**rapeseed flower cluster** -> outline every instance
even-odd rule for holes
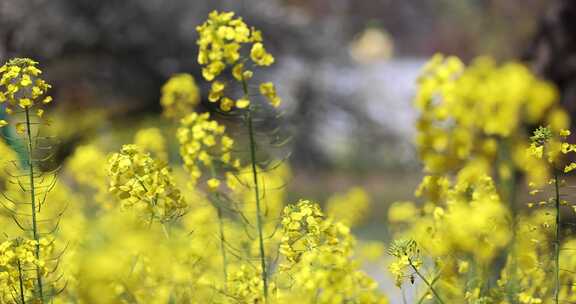
[[[559,207],[568,204],[559,191],[566,182],[560,179],[560,174],[569,173],[576,165],[565,163],[565,155],[574,152],[574,145],[567,142],[569,118],[557,103],[558,94],[552,85],[537,78],[524,66],[518,63],[508,63],[498,66],[491,59],[479,58],[467,67],[457,58],[437,55],[426,66],[420,79],[416,105],[420,112],[416,142],[426,175],[414,193],[422,200],[420,204],[405,201],[392,204],[389,210],[389,220],[398,239],[408,239],[390,249],[419,246],[418,255],[407,249],[408,255],[392,254],[397,258],[388,266],[400,287],[408,276],[412,282],[415,273],[427,287],[419,301],[430,299],[443,303],[559,303],[574,296],[570,288],[572,263],[565,258],[569,255],[566,245],[572,240],[563,238]],[[518,210],[517,200],[518,172],[523,172],[532,195],[543,193],[545,184],[555,185],[555,195],[538,203],[527,204],[545,208]],[[406,256],[420,256],[423,263],[414,268]],[[531,137],[526,133],[527,125],[548,124],[537,129]],[[556,207],[555,212],[549,209],[552,202]]]
[[[227,283],[229,287],[227,295],[237,303],[257,303],[266,302],[262,293],[262,280],[260,279],[258,270],[252,267],[245,265],[241,265],[237,270],[233,271]]]
[[[282,219],[282,224],[284,235],[280,249],[281,253],[286,256],[288,261],[293,263],[298,261],[302,253],[307,249],[315,247],[320,240],[321,234],[324,227],[320,227],[320,224],[323,223],[323,214],[320,210],[319,206],[308,201],[301,201],[296,204],[285,207],[284,211],[284,215]]]
[[[45,259],[53,250],[53,242],[47,238],[43,238],[38,242],[34,240],[29,240],[18,238],[7,240],[0,243],[0,267],[3,271],[0,271],[0,298],[5,304],[14,301],[15,297],[19,301],[29,301],[34,299],[34,287],[36,283],[36,276],[30,275],[30,271],[38,267],[43,275],[50,271]],[[43,253],[43,257],[36,257],[35,252],[35,248],[37,244],[41,247]],[[15,291],[14,287],[18,287]]]
[[[210,119],[210,114],[206,113],[200,114],[192,113],[182,119],[179,127],[177,131],[177,137],[180,144],[180,154],[184,162],[185,167],[190,174],[190,184],[194,185],[199,178],[204,174],[209,174],[210,178],[206,181],[208,186],[211,190],[216,190],[220,185],[220,181],[216,173],[222,170],[227,171],[234,171],[240,169],[240,160],[233,157],[232,152],[234,144],[234,140],[225,134],[225,126],[221,125],[216,121]],[[228,174],[228,178],[232,178]]]
[[[191,112],[200,103],[200,91],[192,75],[184,73],[179,74],[175,74],[162,86],[160,103],[163,109],[164,116],[171,118],[179,118],[186,114]]]
[[[164,164],[151,158],[149,154],[141,151],[136,145],[124,145],[121,149],[119,153],[114,153],[109,160],[108,174],[110,179],[109,191],[116,196],[120,200],[123,207],[134,209],[141,213],[147,219],[161,222],[165,222],[180,216],[185,212],[187,205],[180,191],[175,184],[169,168]]]
[[[52,97],[45,95],[51,86],[39,76],[42,72],[37,66],[39,63],[28,58],[16,58],[9,61],[0,67],[0,104],[5,104],[5,113],[10,114],[27,109],[36,108],[36,112],[37,116],[42,117],[44,113],[43,105],[51,103]],[[9,123],[5,120],[0,120],[0,126],[4,126]]]
[[[476,59],[467,67],[458,58],[435,55],[426,65],[418,82],[418,90],[414,105],[421,112],[417,124],[416,144],[426,172],[430,174],[454,174],[467,165],[479,165],[484,166],[486,174],[490,174],[492,163],[502,179],[509,179],[516,169],[534,175],[526,164],[524,154],[525,146],[529,144],[528,137],[523,130],[524,125],[546,123],[555,131],[568,127],[569,119],[567,115],[558,105],[558,92],[552,84],[539,79],[524,65],[514,62],[498,65],[493,60],[484,57]]]
[[[168,157],[166,149],[166,141],[160,129],[152,127],[154,128],[146,128],[138,130],[134,137],[134,144],[141,149],[141,150],[150,154],[152,158],[156,159],[161,162],[166,163],[168,162]]]
[[[353,258],[355,241],[348,226],[325,216],[318,205],[306,200],[301,200],[295,204],[286,206],[281,220],[283,235],[281,240],[280,251],[285,260],[280,266],[280,276],[286,276],[280,281],[287,286],[285,298],[286,303],[289,299],[307,302],[328,303],[387,303],[386,298],[377,291],[377,283],[363,272]]]
[[[354,239],[349,228],[338,219],[350,224],[358,223],[366,212],[367,197],[359,188],[330,203],[335,219],[325,216],[318,205],[308,202],[291,205],[282,213],[287,198],[282,184],[291,177],[287,166],[261,169],[252,156],[250,166],[243,167],[233,151],[235,142],[225,131],[224,125],[210,119],[210,114],[194,113],[198,92],[189,76],[178,75],[165,85],[161,102],[166,117],[181,119],[176,135],[185,169],[174,167],[166,144],[170,141],[159,128],[144,128],[135,133],[133,141],[110,155],[106,145],[96,141],[79,147],[65,163],[63,183],[55,187],[48,200],[53,204],[73,202],[66,210],[54,241],[47,245],[44,237],[25,239],[20,244],[10,240],[1,245],[0,285],[3,302],[11,302],[22,281],[24,300],[17,303],[47,302],[126,303],[142,302],[151,303],[232,303],[259,302],[280,303],[296,301],[327,303],[343,302],[364,303],[386,303],[385,297],[378,291],[376,282],[361,270],[354,254]],[[264,49],[258,30],[249,29],[247,39],[239,38],[247,27],[229,15],[213,13],[209,22],[226,23],[214,26],[214,30],[228,32],[216,40],[227,53],[221,60],[243,86],[252,77],[248,60],[234,58],[234,44],[250,46],[247,55],[253,66],[269,66],[275,59]],[[275,106],[281,101],[272,82],[263,82],[259,92]],[[335,211],[348,199],[359,202],[358,209],[348,217]],[[16,204],[7,204],[14,208],[0,214],[3,225],[13,227],[10,210],[20,212]],[[28,196],[20,191],[17,184],[6,181],[4,187],[25,200]],[[50,209],[37,221],[42,224],[62,212]],[[208,71],[218,65],[218,57],[211,53]],[[302,247],[296,235],[306,235],[310,243]],[[16,271],[19,259],[26,267],[25,276]],[[46,180],[33,183],[40,188],[51,186]],[[239,101],[233,107],[244,108],[252,103]],[[228,27],[241,35],[231,40]],[[285,219],[293,219],[303,226],[299,229]],[[7,145],[5,156],[17,158]],[[59,276],[55,275],[53,264],[60,264]],[[216,43],[200,52],[217,50]],[[39,291],[39,280],[45,285],[44,294]],[[207,39],[208,30],[201,35],[200,41]],[[53,259],[56,249],[64,253]],[[36,275],[29,271],[32,266],[38,270]],[[307,216],[308,210],[314,210],[312,217]],[[198,183],[202,179],[207,181],[205,186]],[[67,247],[55,245],[69,242]],[[305,214],[298,220],[297,212]],[[187,184],[187,191],[179,191]],[[24,101],[23,110],[29,109]],[[226,187],[220,187],[225,179]]]
[[[389,265],[389,269],[395,279],[396,286],[400,287],[405,279],[408,277],[413,284],[415,280],[413,272],[418,270],[422,264],[419,249],[417,244],[414,240],[408,239],[406,240],[400,239],[393,242],[388,249],[388,253],[397,259]]]
[[[561,160],[561,156],[569,157],[571,153],[576,153],[576,145],[566,142],[566,138],[572,133],[568,130],[562,129],[556,134],[548,127],[540,127],[535,130],[534,134],[531,138],[531,143],[528,149],[528,153],[532,156],[538,159],[544,159],[553,165],[555,165]],[[576,163],[572,162],[562,167],[563,173],[568,173],[575,169],[576,169]]]
[[[261,32],[253,27],[249,27],[239,16],[235,18],[233,12],[222,12],[214,11],[209,14],[208,20],[196,28],[200,36],[197,43],[199,47],[198,63],[203,66],[202,71],[203,77],[208,81],[212,82],[208,98],[210,102],[219,102],[220,109],[225,112],[235,109],[245,109],[250,106],[251,102],[248,90],[248,81],[254,77],[253,67],[266,67],[274,64],[274,57],[268,52],[264,46]],[[264,82],[259,85],[259,91],[274,107],[278,107],[281,101],[272,82]],[[225,70],[229,70],[234,81],[238,82],[243,92],[241,96],[235,99],[226,92],[233,86],[226,81],[217,79]]]
[[[345,193],[335,195],[329,198],[326,204],[326,213],[335,219],[345,224],[350,227],[354,227],[362,223],[370,212],[371,204],[371,200],[367,192],[362,187],[353,187]]]
[[[1,282],[3,298],[9,294],[12,301],[25,303],[33,301],[43,303],[58,288],[59,282],[54,277],[58,269],[59,256],[52,256],[55,242],[51,239],[57,227],[63,212],[54,212],[47,203],[47,196],[55,188],[56,175],[41,167],[48,163],[45,158],[50,159],[50,153],[53,149],[46,137],[38,136],[43,120],[31,117],[34,110],[37,117],[41,118],[45,115],[43,106],[51,102],[53,97],[46,95],[51,86],[39,76],[43,72],[37,67],[38,63],[28,58],[13,58],[0,67],[0,101],[6,114],[23,114],[20,121],[13,123],[18,137],[9,138],[10,147],[4,150],[3,161],[12,165],[5,168],[6,183],[2,189],[2,215],[12,223],[3,223],[5,236],[9,239],[3,245],[7,276],[9,283]],[[0,120],[0,128],[8,125],[7,120]],[[47,153],[49,157],[44,157],[42,153]],[[18,155],[11,150],[18,150]],[[15,273],[15,265],[17,269],[17,277]]]
[[[201,95],[191,75],[178,73],[163,86],[161,102],[165,116],[180,122],[176,132],[165,132],[157,127],[146,127],[135,132],[132,142],[118,151],[97,140],[80,147],[65,161],[61,184],[52,183],[33,156],[36,140],[31,134],[28,114],[25,124],[14,125],[30,148],[15,173],[1,169],[2,208],[0,219],[6,238],[0,242],[0,303],[389,303],[375,279],[362,269],[386,261],[393,281],[400,288],[415,284],[418,303],[475,303],[522,304],[576,302],[574,249],[576,242],[562,221],[560,207],[569,205],[563,192],[568,182],[561,178],[576,168],[570,157],[576,146],[568,142],[568,117],[558,104],[556,89],[518,63],[497,64],[483,57],[466,66],[456,57],[435,56],[424,69],[415,103],[419,111],[417,145],[426,175],[415,192],[419,202],[403,201],[392,204],[388,211],[389,229],[395,240],[387,246],[381,243],[357,241],[351,229],[364,224],[373,204],[367,192],[358,187],[330,196],[323,211],[320,205],[305,199],[289,204],[284,183],[291,178],[288,165],[260,166],[252,114],[257,108],[249,91],[255,68],[270,66],[275,60],[263,45],[261,33],[230,13],[212,12],[206,22],[198,27],[199,60],[204,78],[212,84],[207,98],[225,112],[244,109],[249,135],[250,159],[243,159],[234,137],[209,113],[195,113]],[[0,97],[8,113],[37,111],[52,100],[45,93],[50,86],[40,79],[36,61],[15,58],[0,69]],[[528,205],[541,208],[518,209],[520,171],[524,174],[534,198],[546,192],[545,185],[553,185],[554,195]],[[273,83],[265,81],[258,86],[259,92],[274,107],[281,103]],[[0,141],[1,160],[15,160],[19,157],[9,144]],[[171,158],[169,142],[178,142],[182,166]],[[531,138],[525,130],[537,123],[549,126],[537,128]],[[70,202],[65,212],[51,207]],[[236,84],[243,92],[233,98]],[[383,247],[387,247],[389,258],[382,257]]]

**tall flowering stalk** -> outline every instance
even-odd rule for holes
[[[554,131],[568,127],[569,117],[558,103],[558,92],[552,84],[540,79],[520,62],[497,63],[488,57],[479,58],[465,66],[458,58],[435,55],[424,68],[418,82],[415,104],[420,113],[417,123],[416,144],[426,175],[415,194],[425,202],[423,208],[417,208],[412,204],[399,204],[390,209],[391,218],[410,227],[411,236],[431,256],[437,258],[438,268],[443,270],[437,289],[446,301],[458,299],[496,301],[493,295],[487,295],[484,290],[505,286],[510,302],[531,297],[535,299],[541,296],[539,292],[522,290],[525,294],[521,297],[513,292],[527,281],[513,265],[524,262],[519,258],[528,255],[522,250],[516,250],[526,237],[518,234],[529,220],[514,206],[517,177],[523,174],[528,180],[542,182],[547,179],[549,166],[544,161],[528,157],[525,151],[530,142],[524,126],[548,123]],[[473,284],[466,283],[471,273],[484,272],[494,276],[502,275],[497,287],[489,280],[475,280]],[[449,281],[459,285],[462,292],[448,292],[444,283]],[[484,247],[470,241],[485,233],[486,228],[493,232],[477,240],[483,242],[490,240]],[[460,213],[467,209],[474,214],[473,221]],[[466,259],[457,255],[462,252],[472,252]],[[505,252],[507,261],[506,266],[499,262]],[[560,206],[560,192],[556,191],[556,205]],[[454,227],[458,227],[457,233],[446,233]],[[406,218],[402,212],[415,213]],[[465,230],[454,224],[465,224]],[[508,273],[501,272],[503,266]],[[476,191],[478,195],[468,196]]]
[[[51,102],[53,97],[45,95],[51,86],[40,77],[42,71],[37,68],[38,62],[25,58],[16,58],[9,61],[0,68],[0,103],[4,104],[6,113],[10,115],[15,114],[24,114],[24,121],[15,124],[17,133],[24,137],[26,148],[25,166],[24,170],[29,180],[28,189],[22,188],[28,192],[29,197],[31,224],[31,229],[34,251],[34,256],[37,262],[41,260],[41,235],[38,225],[38,217],[43,201],[38,199],[39,195],[46,194],[38,192],[36,178],[42,173],[36,172],[37,161],[34,157],[37,136],[33,133],[33,126],[40,124],[32,119],[33,114],[42,119],[44,112],[43,106]],[[45,298],[43,275],[45,271],[39,262],[35,265],[36,277],[35,292],[39,302],[44,302]],[[8,121],[0,120],[0,127],[9,125]],[[16,223],[21,226],[19,222],[15,219]],[[26,230],[28,228],[20,227]]]
[[[240,161],[232,156],[232,151],[234,144],[234,140],[225,134],[225,127],[214,120],[210,120],[210,113],[204,113],[202,114],[192,113],[181,119],[180,126],[177,131],[177,136],[180,146],[180,154],[184,162],[184,166],[190,175],[189,183],[191,187],[195,187],[199,186],[199,181],[204,175],[208,175],[205,185],[209,191],[209,199],[216,209],[218,218],[220,247],[223,267],[223,272],[224,282],[228,280],[227,268],[226,237],[224,232],[223,203],[220,197],[221,179],[226,178],[230,178],[230,173],[238,170],[240,165]]]
[[[267,52],[262,42],[262,33],[254,28],[249,28],[239,16],[235,18],[232,12],[219,12],[215,11],[209,14],[208,20],[197,28],[199,35],[198,43],[199,47],[198,62],[203,66],[202,73],[205,79],[212,82],[209,98],[210,102],[219,103],[219,109],[224,112],[233,112],[243,113],[247,125],[250,150],[251,173],[256,207],[256,226],[258,233],[260,267],[264,298],[268,299],[268,272],[264,240],[261,197],[256,156],[257,148],[254,126],[254,115],[257,109],[251,98],[249,90],[249,81],[253,76],[253,71],[249,68],[270,66],[274,61],[273,56]],[[271,106],[278,107],[282,100],[277,95],[274,86],[271,82],[266,82],[259,85],[260,94],[269,100]],[[241,93],[239,97],[234,99],[229,96],[234,87],[224,80],[216,80],[228,68],[233,78],[241,87]]]
[[[565,202],[561,201],[560,187],[561,185],[560,176],[561,172],[558,167],[561,160],[560,155],[576,152],[576,145],[565,142],[565,138],[570,135],[570,130],[562,130],[555,132],[548,127],[539,127],[531,138],[531,144],[528,151],[531,155],[539,159],[546,159],[550,164],[553,176],[551,181],[554,186],[554,194],[552,199],[554,204],[554,239],[553,243],[554,247],[554,293],[553,295],[555,303],[560,303],[559,297],[561,285],[560,280],[560,270],[561,226],[561,207]],[[566,173],[576,169],[576,163],[571,163],[563,167],[563,172]],[[531,192],[536,193],[540,191],[536,189]]]

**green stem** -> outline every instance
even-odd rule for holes
[[[22,302],[22,304],[26,304],[24,290],[24,286],[22,270],[20,259],[17,259],[18,275],[19,280],[19,284],[20,298]]]
[[[250,105],[246,112],[246,119],[248,126],[250,149],[251,164],[253,179],[256,207],[256,215],[259,244],[261,270],[261,274],[263,285],[264,300],[267,302],[268,296],[268,285],[267,276],[266,259],[263,236],[263,228],[261,214],[260,196],[259,189],[258,174],[256,164],[256,145],[254,133],[252,113],[252,105]],[[246,82],[243,78],[242,85],[245,98],[248,98],[248,87]]]
[[[268,290],[267,273],[266,264],[265,257],[266,259],[263,237],[263,228],[261,214],[260,198],[259,189],[258,175],[256,165],[256,142],[255,144],[253,125],[251,112],[250,108],[247,112],[247,116],[249,132],[250,142],[250,147],[251,163],[254,187],[255,198],[256,202],[256,216],[258,233],[259,241],[260,259],[262,271],[262,276],[264,296],[266,301],[268,297]]]
[[[515,168],[511,153],[511,144],[510,139],[499,138],[499,150],[497,166],[505,166],[510,169],[510,176],[506,178],[502,178],[500,182],[502,196],[508,204],[511,215],[511,229],[512,233],[511,240],[505,251],[511,259],[511,263],[512,267],[508,270],[509,279],[506,284],[507,294],[508,301],[512,304],[517,304],[516,296],[517,292],[515,290],[517,257],[516,256],[515,246],[517,237],[516,232],[517,220],[516,195],[516,181],[517,177]],[[499,268],[494,270],[498,273],[503,269]],[[502,267],[505,267],[506,263],[502,263]],[[497,171],[498,167],[495,168]]]
[[[412,259],[408,259],[409,263],[411,267],[418,276],[428,287],[433,294],[440,303],[443,304],[445,303],[433,287],[431,283],[424,277],[414,265],[411,260]]]
[[[430,285],[436,284],[434,283],[440,278],[440,274],[439,274],[435,276],[430,283]],[[418,304],[419,304],[423,303],[426,298],[426,293],[419,299]]]
[[[554,295],[555,303],[557,304],[559,303],[560,281],[560,248],[560,197],[558,175],[558,170],[555,168],[553,168],[554,174],[555,198],[555,212],[556,210],[555,219],[555,240],[554,244],[555,250],[555,284]]]
[[[220,248],[223,267],[224,291],[227,291],[227,280],[228,276],[227,269],[227,259],[225,243],[226,242],[225,237],[222,209],[220,206],[221,202],[217,194],[211,195],[211,200],[213,204],[217,210],[218,221],[219,225],[219,230]],[[210,171],[212,178],[216,178],[216,174],[214,166],[210,166]]]
[[[39,234],[38,232],[36,214],[37,212],[35,194],[34,168],[32,158],[33,158],[32,151],[33,153],[33,148],[31,132],[31,124],[29,110],[27,106],[25,109],[26,127],[28,143],[28,171],[30,182],[31,209],[32,213],[32,223],[33,237],[35,241],[35,257],[38,261],[40,259],[40,255]],[[43,303],[44,299],[42,278],[40,266],[36,265],[36,269],[38,293],[40,297],[40,302]]]
[[[170,234],[168,228],[167,228],[165,223],[163,223],[161,224],[163,232],[167,240],[170,240]]]

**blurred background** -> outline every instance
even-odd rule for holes
[[[555,0],[434,0],[422,1],[380,0],[28,0],[0,0],[0,62],[14,56],[34,58],[40,62],[52,89],[57,108],[54,115],[66,118],[67,125],[58,132],[63,142],[61,157],[66,157],[78,145],[95,136],[106,136],[112,132],[133,134],[134,130],[160,118],[159,89],[172,73],[185,72],[193,74],[201,86],[205,100],[208,90],[197,63],[196,28],[212,10],[232,10],[262,31],[268,49],[277,59],[268,76],[276,83],[283,100],[283,119],[291,134],[289,162],[295,174],[288,187],[293,195],[321,200],[334,193],[352,186],[364,186],[372,196],[375,210],[359,233],[374,238],[383,238],[382,231],[376,232],[376,223],[384,221],[386,207],[391,201],[412,199],[413,190],[419,181],[419,166],[412,143],[416,114],[411,102],[419,69],[436,52],[460,56],[465,61],[480,55],[489,55],[501,60],[516,59],[525,61],[539,73],[557,83],[561,90],[564,102],[571,110],[575,64],[576,2]]]

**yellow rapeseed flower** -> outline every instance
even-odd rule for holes
[[[6,114],[12,114],[18,108],[24,110],[30,109],[35,107],[39,108],[35,111],[40,118],[43,114],[43,110],[40,107],[44,104],[50,103],[53,99],[45,94],[51,87],[47,82],[40,78],[41,70],[37,68],[38,62],[32,60],[28,58],[13,58],[0,67],[0,104],[6,104]],[[6,121],[0,123],[0,127],[8,125]]]
[[[200,100],[200,94],[199,89],[192,75],[188,74],[175,74],[164,84],[161,90],[161,98],[160,102],[164,110],[163,114],[167,117],[172,118],[180,118],[189,113],[192,112]]]

